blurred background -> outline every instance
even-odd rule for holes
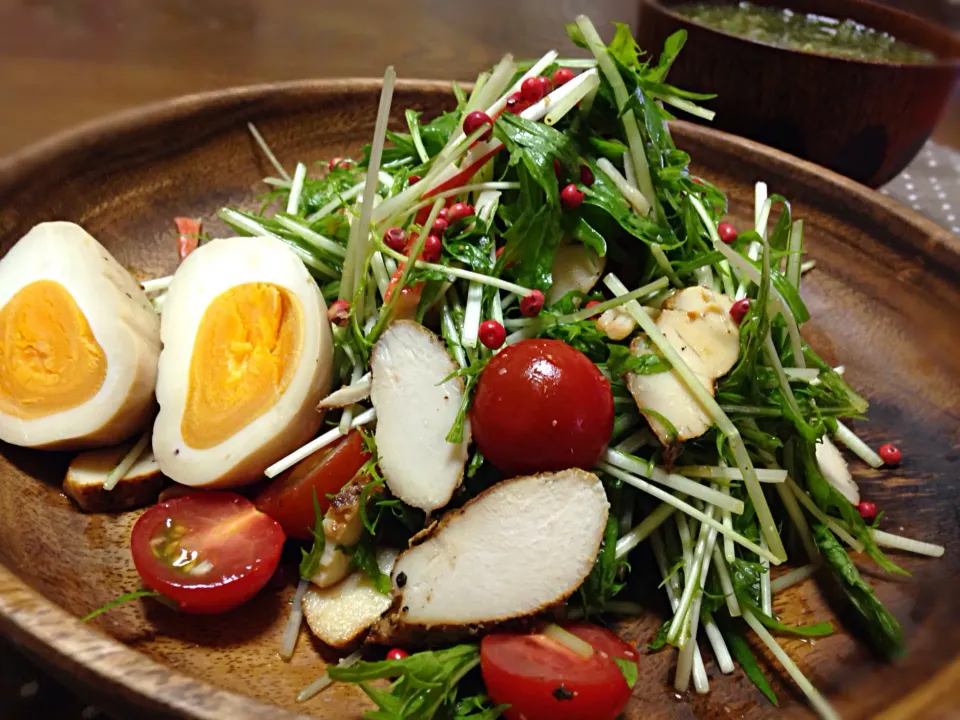
[[[507,50],[519,57],[539,56],[549,46],[569,53],[574,49],[563,32],[562,21],[587,12],[599,29],[616,20],[633,23],[638,15],[634,0],[393,0],[0,0],[0,156],[57,131],[117,110],[173,96],[234,85],[305,78],[381,75],[386,64],[394,63],[400,77],[473,79],[481,67],[492,64]],[[886,4],[900,7],[956,29],[960,26],[960,0],[887,0]],[[960,103],[955,101],[933,138],[960,148]]]
[[[562,22],[585,12],[602,31],[615,19],[634,24],[638,13],[636,0],[259,0],[0,0],[0,158],[58,131],[116,111],[178,95],[238,85],[307,78],[381,75],[386,64],[394,64],[401,78],[471,79],[509,50],[520,58],[538,56],[551,47],[565,53],[577,53],[563,32]],[[907,170],[882,190],[959,234],[960,227],[951,205],[960,199],[960,97],[956,91],[928,143]],[[96,718],[101,711],[58,685],[0,638],[0,718]],[[888,4],[921,15],[955,31],[960,29],[960,0],[884,0]]]

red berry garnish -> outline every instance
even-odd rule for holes
[[[470,135],[485,125],[488,126],[487,131],[479,137],[480,140],[486,140],[491,136],[492,132],[493,122],[488,114],[480,110],[476,110],[467,114],[463,122],[463,130],[466,135]]]
[[[385,658],[388,660],[396,661],[404,659],[408,657],[409,653],[402,649],[398,648],[394,648],[389,650]]]
[[[437,217],[440,219],[446,220],[449,225],[448,212],[448,208],[443,206],[438,213]]]
[[[725,244],[731,244],[738,238],[738,233],[735,227],[729,223],[725,222],[719,223],[717,231],[720,238]]]
[[[447,213],[447,222],[452,225],[461,220],[471,217],[475,215],[475,211],[473,206],[462,202],[458,202],[451,206]]]
[[[861,517],[866,521],[869,522],[873,521],[877,515],[877,506],[872,502],[864,500],[857,504],[856,508]]]
[[[402,252],[406,244],[407,236],[404,230],[399,227],[390,227],[385,232],[383,238],[384,244],[389,248],[397,252]]]
[[[540,313],[544,305],[545,299],[544,295],[540,290],[534,289],[531,293],[520,299],[519,306],[521,313],[527,317],[535,317]]]
[[[443,236],[448,227],[448,223],[447,219],[438,216],[435,220],[431,228],[431,233],[439,236]]]
[[[350,302],[341,299],[335,301],[329,306],[327,315],[330,323],[340,327],[345,327],[349,324],[350,316]]]
[[[600,304],[600,301],[594,300],[590,300],[592,301],[587,302],[585,306],[586,309],[588,309],[596,306]]]
[[[505,246],[501,246],[496,250],[495,257],[497,259],[499,259],[505,248]]]
[[[595,177],[591,168],[585,164],[580,165],[580,179],[582,184],[589,187],[593,185],[595,181]]]
[[[413,185],[421,180],[423,178],[419,175],[414,174],[409,176],[408,181],[409,185]]]
[[[426,238],[421,256],[426,262],[437,263],[441,259],[443,243],[441,239],[437,235],[431,234]]]
[[[486,347],[492,350],[496,350],[504,344],[506,337],[506,332],[502,324],[495,320],[486,320],[479,325],[478,337],[481,343]]]
[[[328,163],[328,170],[332,171],[336,168],[348,168],[351,163],[349,159],[345,159],[339,156],[330,159]]]
[[[544,97],[550,93],[553,89],[553,85],[550,79],[544,76],[540,76],[542,77],[537,78],[541,86],[542,97]]]
[[[902,461],[902,453],[900,449],[891,443],[886,443],[881,445],[878,452],[885,465],[892,466],[898,466]]]
[[[751,304],[749,298],[743,298],[743,299],[736,301],[732,306],[729,312],[735,323],[740,324],[750,309]]]
[[[573,71],[568,68],[559,68],[553,72],[552,79],[553,85],[558,88],[573,79],[574,75]]]
[[[518,114],[526,107],[520,92],[515,92],[509,96],[506,102],[505,111]]]
[[[560,193],[561,202],[564,208],[569,209],[573,209],[581,205],[585,196],[574,183],[570,183],[563,188]]]
[[[539,101],[543,96],[543,87],[538,77],[531,77],[523,81],[520,92],[523,102],[532,103]]]
[[[562,180],[563,176],[563,168],[561,164],[557,158],[553,158],[553,167],[555,175],[558,181]]]

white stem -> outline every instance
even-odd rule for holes
[[[333,681],[325,673],[318,678],[298,693],[296,700],[298,702],[304,702],[310,699],[331,685]],[[362,656],[360,651],[358,651],[338,661],[337,665],[341,667],[348,667],[356,663]]]
[[[816,712],[825,720],[841,720],[839,715],[803,674],[797,666],[758,619],[748,610],[744,610],[743,617],[753,630],[772,653],[801,690],[805,694]]]
[[[804,507],[819,521],[827,526],[840,539],[857,552],[862,552],[864,548],[863,544],[855,538],[835,519],[829,516],[821,510],[807,494],[789,477],[786,482],[789,488]]]
[[[876,529],[871,529],[870,533],[877,545],[888,548],[906,551],[921,555],[937,558],[943,556],[946,549],[942,546],[900,536]]]
[[[437,271],[450,276],[477,282],[518,294],[523,297],[531,294],[532,290],[504,280],[499,278],[455,267],[436,264],[423,261],[418,259],[415,263],[415,268]],[[384,246],[380,249],[387,257],[392,257],[400,262],[406,262],[409,258]]]
[[[649,338],[671,364],[673,369],[700,405],[705,409],[727,439],[744,477],[744,483],[755,508],[762,533],[766,539],[777,565],[786,559],[786,553],[775,522],[748,453],[738,430],[722,410],[700,380],[687,365],[676,349],[664,336],[656,324],[635,300],[624,305],[633,318],[647,334]],[[604,282],[615,295],[624,295],[627,291],[622,282],[612,273],[604,277]]]
[[[312,223],[330,214],[340,207],[353,200],[363,192],[365,188],[365,182],[361,182],[344,192],[314,213],[306,218],[307,223]]]
[[[350,300],[360,283],[370,239],[371,220],[374,212],[374,198],[380,166],[396,76],[395,69],[389,65],[385,71],[369,158],[362,199],[360,214],[351,225],[351,231],[341,282],[339,295],[340,299]]]
[[[338,428],[343,436],[349,432],[354,415],[354,409],[357,405],[350,405],[343,408]],[[363,374],[363,365],[357,362],[352,369],[350,386],[358,385]]]
[[[723,254],[728,261],[757,285],[761,283],[761,273],[745,258],[721,241],[717,232],[715,224],[708,214],[698,198],[691,196],[690,200],[708,231],[715,250]],[[786,322],[791,341],[791,345],[795,364],[799,367],[805,367],[805,361],[802,350],[802,341],[796,319],[776,287],[771,284],[770,289],[770,298],[768,308],[769,312],[782,314]]]
[[[770,585],[772,593],[779,593],[813,576],[819,568],[819,564],[811,563],[791,570],[779,576],[771,581]]]
[[[128,452],[114,468],[109,473],[103,483],[102,487],[104,491],[112,491],[119,481],[123,479],[148,447],[152,436],[152,425],[141,436]]]
[[[141,287],[145,293],[150,293],[168,289],[173,279],[173,275],[149,280],[141,282]]]
[[[636,526],[618,539],[616,547],[616,556],[618,560],[625,558],[631,551],[674,514],[676,510],[673,506],[667,503],[661,503],[655,510],[650,513]]]
[[[705,478],[717,480],[738,481],[743,479],[743,473],[737,468],[732,468],[724,466],[680,466],[673,468],[677,474],[693,478]],[[783,483],[787,476],[786,470],[756,468],[755,472],[759,481],[767,483]]]
[[[802,250],[803,220],[797,220],[792,223],[789,237],[786,275],[788,279],[795,287],[799,288],[800,283],[800,279],[804,271],[803,267],[806,263],[802,263]]]
[[[649,429],[645,428],[630,435],[624,439],[614,447],[615,450],[626,454],[631,454],[641,447],[655,444],[655,438]]]
[[[315,439],[267,468],[265,472],[266,477],[273,478],[318,450],[331,444],[345,435],[338,428],[334,428]],[[351,428],[355,428],[372,422],[376,417],[375,409],[371,408],[356,416],[351,423]]]
[[[744,510],[744,505],[742,501],[720,491],[680,475],[669,473],[662,469],[612,448],[608,447],[601,457],[603,461],[619,468],[624,471],[642,476],[662,485],[699,499],[737,514],[742,514]]]
[[[777,485],[777,491],[785,508],[799,535],[804,548],[810,562],[818,562],[820,553],[810,527],[803,512],[798,503],[795,495],[786,484]]]
[[[579,75],[565,85],[552,92],[550,108],[544,119],[545,124],[549,126],[555,125],[560,120],[582,100],[587,94],[596,90],[600,85],[599,75],[595,67]],[[561,94],[561,90],[566,92]]]
[[[767,558],[774,564],[779,564],[783,562],[769,550],[765,549],[731,529],[723,527],[723,525],[688,503],[652,484],[631,475],[610,464],[600,462],[598,466],[601,470],[671,505],[690,516],[717,529],[721,533],[732,538],[737,543],[754,553]]]
[[[475,348],[477,344],[479,327],[481,320],[483,284],[471,281],[468,287],[465,307],[463,329],[461,337],[461,344],[467,348]]]
[[[274,167],[282,178],[289,183],[291,181],[291,177],[280,163],[253,123],[247,123],[248,128],[257,143],[269,161]]]
[[[760,574],[760,590],[761,610],[768,616],[773,617],[771,583],[769,562],[761,557],[760,562],[763,569]],[[766,545],[761,537],[761,546]]]
[[[733,617],[740,617],[741,611],[732,583],[732,581],[726,561],[718,546],[715,546],[713,550],[713,560],[729,614]]]
[[[669,284],[668,278],[663,277],[630,292],[599,303],[589,308],[585,307],[567,315],[561,315],[556,318],[557,324],[566,324],[583,320],[599,315],[608,310],[623,305],[632,300],[638,300],[666,288]]]
[[[274,220],[288,230],[309,243],[318,249],[328,252],[340,258],[346,257],[346,248],[334,241],[316,232],[302,224],[288,217],[281,215],[276,215]]]
[[[704,619],[703,626],[706,635],[710,643],[715,655],[719,669],[724,674],[730,674],[734,672],[735,667],[731,656],[720,631],[712,616],[708,614]]]
[[[820,372],[818,368],[788,368],[784,367],[783,371],[788,379],[810,383],[812,383],[818,379]]]
[[[292,658],[298,638],[303,616],[302,603],[302,597],[309,583],[308,580],[301,578],[298,584],[292,603],[289,617],[283,632],[279,655],[284,661],[288,661]]]
[[[376,283],[382,299],[385,301],[386,291],[389,285],[390,279],[390,274],[387,270],[382,253],[379,250],[374,252],[371,258],[371,268]]]
[[[642,216],[646,216],[649,212],[650,208],[650,204],[641,192],[630,184],[627,180],[616,168],[610,161],[602,157],[597,160],[597,167],[613,182],[624,197],[633,208]]]
[[[845,446],[871,467],[876,469],[882,467],[884,463],[880,456],[862,440],[849,428],[838,420],[837,423],[837,431],[834,436],[837,440]]]
[[[298,215],[299,204],[303,189],[303,186],[306,174],[306,165],[299,161],[296,166],[287,202],[286,209],[287,214],[294,215]]]
[[[700,581],[706,555],[708,551],[708,540],[711,528],[706,524],[702,524],[700,530],[698,540],[690,563],[685,562],[684,572],[685,576],[684,590],[677,610],[674,616],[667,633],[667,640],[672,643],[676,642],[680,636],[684,623],[689,622],[691,629],[690,633],[692,642],[696,643],[696,631],[697,618],[693,611],[695,594],[699,592],[701,585]],[[710,508],[707,512],[707,517],[713,519],[714,510]]]
[[[732,539],[728,536],[724,536],[723,541],[723,551],[727,562],[732,563],[736,557],[734,545]],[[732,515],[729,511],[723,510],[721,517],[722,525],[732,531]],[[720,490],[726,494],[730,494],[730,490],[728,486],[722,486]]]

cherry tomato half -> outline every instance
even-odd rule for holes
[[[362,437],[355,429],[349,433],[345,439],[336,444],[320,449],[280,475],[259,494],[254,501],[257,508],[271,517],[279,523],[288,537],[307,540],[312,539],[311,530],[314,526],[315,514],[313,504],[313,493],[315,489],[322,513],[327,511],[330,503],[327,495],[336,493],[354,477],[370,456],[365,450]]]
[[[575,623],[564,628],[591,645],[595,651],[589,658],[585,658],[544,635],[507,633],[488,635],[481,641],[481,670],[488,694],[494,703],[511,705],[503,714],[509,720],[612,720],[620,714],[632,693],[622,672],[612,658],[620,658],[636,663],[639,656],[634,649],[610,631],[587,623]]]
[[[203,492],[176,498],[151,507],[135,523],[131,537],[131,550],[135,566],[145,586],[173,600],[181,611],[200,614],[224,612],[243,604],[263,588],[277,567],[285,538],[280,525],[268,516],[258,511],[249,500],[231,492]]]
[[[586,356],[560,340],[532,339],[519,342],[506,348],[492,358],[480,376],[471,409],[471,427],[479,451],[506,475],[529,474],[577,467],[591,469],[609,441],[613,426],[614,410],[610,384]]]

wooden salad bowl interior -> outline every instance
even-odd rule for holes
[[[658,49],[669,35],[683,28],[689,39],[670,72],[670,82],[678,87],[718,95],[702,104],[718,113],[710,125],[773,146],[825,166],[874,188],[894,178],[918,153],[935,126],[960,75],[960,38],[949,30],[899,10],[867,0],[754,0],[755,4],[788,8],[797,12],[852,19],[933,52],[938,61],[928,64],[902,64],[851,59],[782,48],[722,32],[689,20],[674,12],[674,8],[691,0],[640,0],[636,37],[641,47]],[[737,0],[716,0],[717,4],[732,4]]]
[[[845,364],[850,382],[871,401],[870,421],[853,423],[869,442],[895,441],[906,454],[902,469],[878,472],[854,463],[864,495],[885,511],[885,528],[947,546],[941,560],[897,557],[914,575],[906,580],[883,577],[866,562],[860,564],[904,626],[910,653],[892,665],[880,661],[845,630],[815,641],[781,640],[808,676],[835,701],[844,718],[867,718],[885,709],[892,717],[941,718],[959,703],[960,631],[955,605],[960,588],[960,483],[957,479],[960,433],[960,256],[956,239],[930,222],[859,185],[774,150],[694,125],[675,123],[676,143],[693,156],[695,170],[729,194],[734,224],[751,225],[754,181],[763,180],[792,201],[795,216],[804,218],[808,255],[818,264],[805,278],[804,297],[813,315],[803,334],[829,362]],[[130,528],[139,513],[84,515],[59,490],[69,456],[2,446],[0,450],[0,631],[109,708],[166,716],[214,718],[311,716],[338,719],[358,717],[372,707],[357,687],[337,685],[301,706],[294,699],[334,655],[303,632],[293,661],[282,663],[276,652],[296,580],[293,554],[264,591],[245,607],[221,616],[185,616],[150,600],[130,602],[83,626],[76,618],[141,585],[128,551]],[[222,205],[258,208],[262,177],[272,173],[246,130],[247,121],[254,121],[283,163],[322,161],[336,155],[356,157],[372,136],[380,82],[345,80],[290,83],[192,96],[121,115],[57,137],[0,164],[0,252],[4,252],[36,222],[58,219],[79,222],[140,277],[168,275],[176,266],[174,215],[199,216],[213,237],[229,233],[214,215]],[[679,699],[671,688],[674,651],[643,656],[639,683],[626,712],[627,719],[808,716],[804,702],[765,655],[764,665],[781,699],[780,710],[767,703],[740,671],[727,678],[708,660],[711,694]],[[404,108],[415,107],[431,117],[454,103],[446,83],[407,82],[397,85],[391,125],[402,129]],[[788,622],[816,622],[835,617],[813,580],[779,594],[775,609]],[[620,624],[622,635],[644,647],[661,623],[662,606],[655,600],[645,615]],[[632,559],[635,567],[651,562],[642,549]]]

